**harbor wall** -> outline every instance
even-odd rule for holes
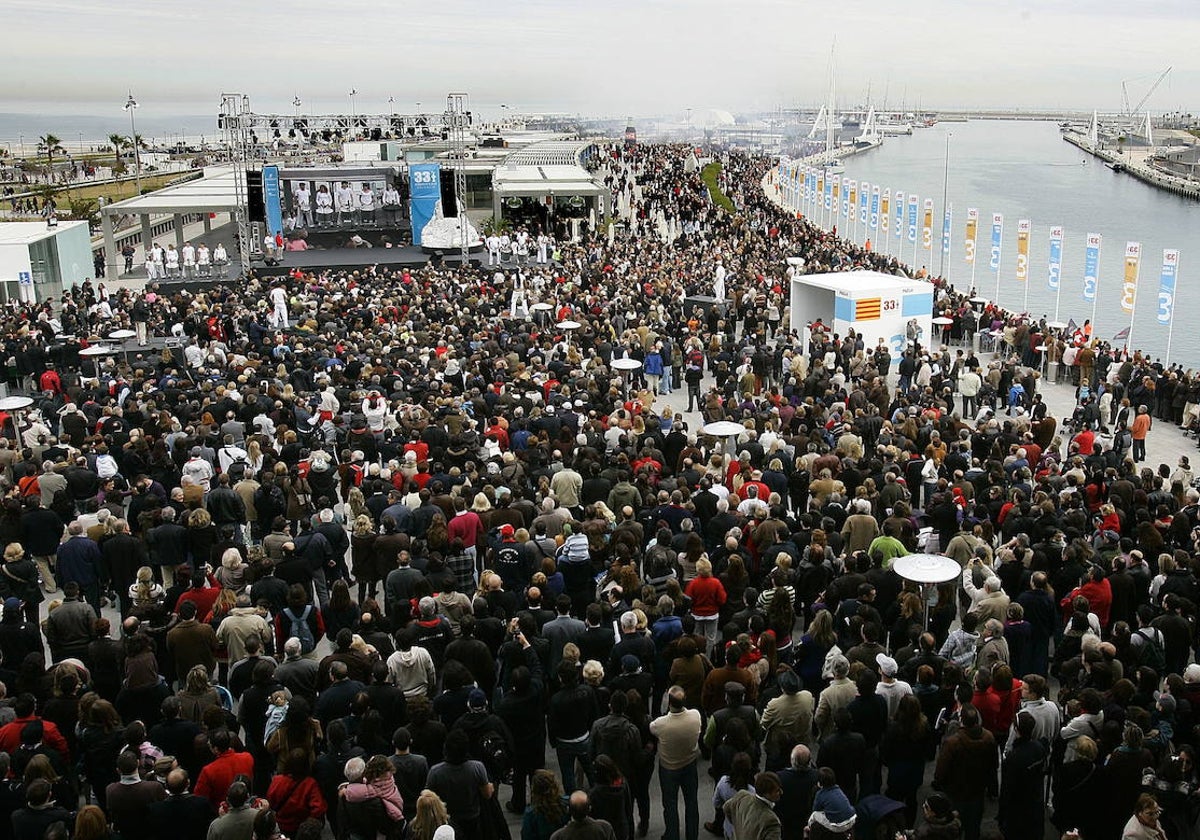
[[[1127,157],[1111,149],[1094,148],[1086,137],[1075,132],[1065,132],[1061,135],[1065,141],[1090,154],[1108,163],[1119,164],[1124,172],[1141,181],[1164,191],[1195,200],[1200,200],[1200,184],[1159,171],[1149,166],[1132,162]]]

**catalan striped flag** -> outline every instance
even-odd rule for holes
[[[861,299],[855,301],[855,321],[878,320],[881,318],[881,297]]]

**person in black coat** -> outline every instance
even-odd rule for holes
[[[847,709],[841,709],[835,713],[834,721],[835,731],[821,742],[818,757],[821,767],[828,767],[834,771],[838,783],[852,803],[858,800],[859,779],[860,771],[865,769],[868,756],[868,751],[865,738],[857,732],[852,731],[853,721]]]
[[[1043,835],[1045,822],[1044,781],[1048,763],[1048,749],[1041,740],[1034,738],[1036,723],[1034,717],[1028,712],[1023,711],[1017,714],[1015,725],[1017,735],[1001,765],[1001,788],[998,821],[1006,837],[1036,837]]]
[[[546,733],[546,721],[544,707],[544,678],[539,658],[528,643],[523,648],[524,664],[512,669],[511,685],[494,704],[495,713],[507,726],[514,740],[513,762],[513,798],[505,807],[514,814],[521,814],[525,811],[527,783],[535,771],[544,768]]]
[[[12,836],[14,840],[44,840],[48,827],[57,822],[62,822],[69,826],[74,824],[74,814],[58,804],[51,802],[51,784],[44,779],[36,779],[27,786],[25,799],[26,805],[11,814]]]
[[[171,837],[177,840],[205,840],[213,815],[208,799],[188,793],[189,776],[186,770],[177,767],[168,773],[166,782],[167,798],[151,804],[148,809],[147,818],[150,837]]]
[[[616,764],[609,756],[601,754],[595,760],[596,783],[591,789],[588,794],[591,805],[590,816],[594,819],[607,821],[612,828],[616,840],[634,840],[634,804],[630,784],[624,778]]]

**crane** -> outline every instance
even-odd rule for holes
[[[1134,114],[1138,113],[1160,85],[1164,81],[1171,71],[1173,67],[1168,66],[1157,78],[1136,106],[1130,107],[1128,89],[1128,82],[1137,81],[1145,76],[1122,81],[1124,112],[1125,117],[1132,124],[1134,118]]]

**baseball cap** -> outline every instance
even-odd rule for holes
[[[5,612],[10,611],[16,611],[21,609],[21,602],[19,598],[15,597],[9,597],[3,601],[3,605]]]
[[[473,709],[486,708],[486,694],[481,690],[477,688],[471,691],[468,698],[468,706]]]
[[[630,654],[626,654],[621,658],[621,663],[623,671],[630,672],[635,671],[640,665],[640,661],[637,656]]]
[[[505,524],[500,525],[499,532],[502,537],[508,537],[513,536],[515,532],[514,527],[510,524]]]
[[[898,664],[893,658],[883,653],[879,653],[876,657],[876,661],[882,674],[886,676],[892,677],[896,675],[898,671]]]

